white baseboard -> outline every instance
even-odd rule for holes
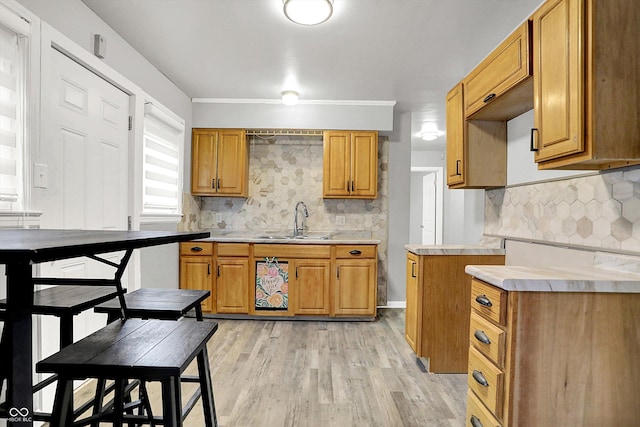
[[[402,308],[402,309],[406,308],[406,301],[387,301],[387,305],[382,306],[378,306],[378,308]]]

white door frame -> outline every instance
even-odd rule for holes
[[[443,167],[411,167],[411,172],[431,172],[435,173],[436,191],[436,225],[435,238],[436,244],[442,244],[443,236],[443,201],[444,193]]]

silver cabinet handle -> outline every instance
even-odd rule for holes
[[[480,295],[475,298],[476,302],[486,307],[492,307],[492,303],[490,299],[485,295]]]
[[[491,344],[491,342],[487,335],[486,335],[484,331],[478,330],[477,329],[474,333],[474,337],[479,341],[484,344]]]
[[[472,374],[472,376],[476,382],[485,387],[489,387],[489,384],[484,376],[481,371],[475,370],[474,370]]]

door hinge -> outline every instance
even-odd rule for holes
[[[129,116],[128,119],[128,130],[131,131],[133,127],[133,116]]]
[[[128,231],[132,231],[132,216],[128,216],[127,219],[127,229]]]

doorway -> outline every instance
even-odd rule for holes
[[[443,228],[443,167],[411,167],[411,178],[410,195],[411,199],[410,210],[410,244],[421,244],[425,245],[442,244]]]

